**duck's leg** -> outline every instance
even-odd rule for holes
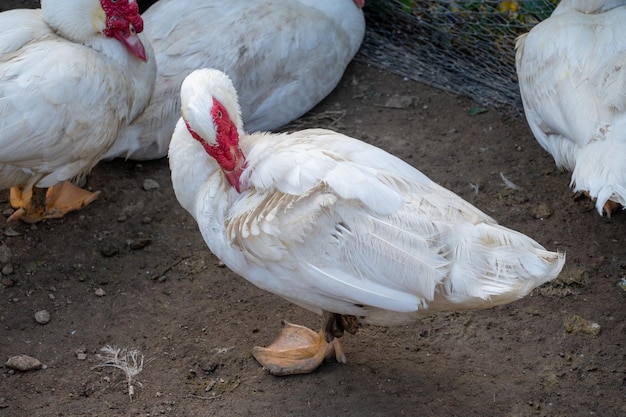
[[[34,187],[30,190],[25,192],[21,187],[11,187],[10,194],[11,205],[17,209],[7,220],[11,221],[21,220],[27,223],[35,223],[45,219],[60,218],[69,212],[81,209],[96,199],[100,192],[93,193],[78,187],[67,181],[47,189]]]
[[[620,209],[621,205],[620,204],[613,201],[608,200],[604,205],[603,208],[603,212],[610,218],[612,214],[616,212]]]
[[[338,362],[345,363],[346,359],[341,343],[341,338],[344,330],[354,334],[357,328],[356,323],[356,318],[352,316],[343,316],[325,312],[323,319],[325,322],[324,329],[318,333],[306,327],[293,324],[283,321],[281,330],[275,341],[269,347],[254,347],[253,352],[254,358],[271,373],[278,376],[309,373],[316,369],[325,359],[334,356]],[[344,323],[348,327],[343,327]]]
[[[610,219],[611,215],[619,210],[621,206],[619,203],[609,200],[607,200],[605,204],[603,206],[603,211],[607,216]],[[596,198],[592,197],[588,191],[583,191],[582,194],[588,198],[595,204],[596,202]]]

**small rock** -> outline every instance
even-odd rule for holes
[[[14,270],[11,264],[7,264],[2,267],[1,274],[5,276],[13,274]]]
[[[14,237],[19,236],[22,234],[9,227],[7,227],[4,232],[4,234],[8,237]]]
[[[44,325],[50,322],[50,313],[46,310],[41,310],[36,312],[34,316],[37,323]]]
[[[54,301],[56,298],[54,294],[50,293],[49,292],[48,296],[51,301]]]
[[[152,241],[150,238],[142,238],[140,239],[133,239],[128,242],[128,244],[131,250],[138,250],[150,245]]]
[[[626,277],[622,277],[620,281],[618,283],[618,288],[619,286],[622,290],[626,291]]]
[[[583,334],[592,337],[597,337],[601,330],[601,326],[597,323],[587,320],[582,317],[577,315],[574,315],[565,319],[563,325],[566,332],[576,334]]]
[[[106,295],[106,292],[101,288],[99,288],[95,290],[95,295],[99,297],[102,297]]]
[[[11,257],[11,252],[10,248],[7,245],[3,244],[1,245],[0,246],[0,263],[6,263],[10,261]]]
[[[414,98],[410,96],[402,95],[394,95],[389,97],[383,106],[387,108],[403,109],[411,107],[414,105]]]
[[[117,255],[119,252],[118,246],[110,242],[103,242],[103,243],[100,248],[100,252],[103,256],[107,257],[111,257]]]
[[[16,284],[15,280],[5,276],[0,276],[0,284],[1,284],[7,287],[11,287]]]
[[[6,363],[5,366],[15,370],[24,371],[34,370],[43,368],[43,364],[37,359],[33,357],[26,355],[18,355],[9,358]]]
[[[87,358],[86,348],[84,347],[79,347],[81,348],[77,348],[74,352],[78,360],[86,360]]]
[[[160,187],[159,183],[152,179],[145,179],[143,183],[143,189],[147,191],[153,190],[155,189],[159,189]]]

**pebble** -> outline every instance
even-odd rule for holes
[[[41,310],[36,312],[34,316],[37,323],[44,325],[48,323],[49,323],[51,316],[50,318],[50,313],[46,310]]]
[[[109,242],[105,242],[101,245],[100,249],[100,253],[105,257],[112,257],[118,254],[119,250],[117,246],[113,243]]]
[[[13,274],[14,270],[11,264],[7,264],[2,267],[1,274],[5,276]]]
[[[158,182],[152,179],[145,179],[143,183],[143,189],[147,191],[148,191],[161,188]]]
[[[86,360],[87,358],[86,348],[84,347],[79,347],[81,348],[77,348],[74,352],[78,360]]]
[[[11,257],[11,252],[10,248],[7,245],[3,244],[1,245],[0,246],[0,263],[6,263],[10,261]]]
[[[17,355],[9,358],[5,364],[8,367],[20,371],[26,371],[40,369],[45,368],[43,364],[37,359],[33,357],[26,355]]]
[[[10,287],[16,284],[15,280],[12,279],[3,275],[4,276],[0,276],[0,284],[1,284],[7,287]]]
[[[101,288],[99,288],[95,290],[95,295],[99,297],[102,297],[106,295],[106,292]]]
[[[133,239],[128,241],[128,244],[131,250],[138,250],[150,245],[153,241],[149,238],[141,238],[139,239]]]
[[[22,234],[9,227],[7,227],[4,232],[4,234],[8,237],[14,237],[19,236]]]
[[[413,97],[405,95],[393,95],[386,100],[384,107],[388,108],[403,109],[413,107],[415,101]]]

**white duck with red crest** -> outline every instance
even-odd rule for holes
[[[85,176],[96,164],[114,142],[119,130],[137,117],[149,102],[156,76],[156,63],[152,49],[142,34],[143,23],[135,0],[42,0],[40,10],[17,9],[0,13],[0,189],[11,188],[11,204],[18,209],[10,219],[34,222],[47,218],[60,217],[93,201],[97,195],[72,185],[71,181]]]
[[[254,356],[276,375],[311,372],[330,354],[345,362],[339,339],[345,330],[353,334],[362,324],[397,325],[410,323],[433,312],[485,308],[513,302],[559,274],[566,258],[563,253],[548,251],[531,238],[500,225],[466,201],[432,181],[409,164],[372,145],[329,130],[312,129],[289,133],[244,133],[235,88],[225,73],[210,68],[193,72],[184,81],[181,91],[182,115],[173,134],[169,154],[174,191],[181,205],[194,217],[210,250],[235,272],[259,287],[325,317],[321,333],[288,323],[275,343],[267,348],[255,348]]]

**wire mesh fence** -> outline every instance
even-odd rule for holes
[[[357,59],[402,76],[457,94],[470,97],[482,105],[520,114],[522,109],[516,78],[514,49],[516,38],[550,15],[559,0],[443,1],[413,0],[369,0],[364,8],[367,24],[366,37]]]

